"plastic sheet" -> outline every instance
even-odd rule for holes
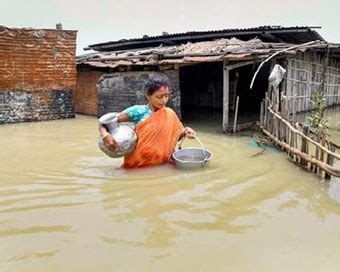
[[[282,80],[286,71],[283,67],[278,64],[275,64],[272,70],[268,79],[269,83],[274,89],[278,88],[278,87]]]

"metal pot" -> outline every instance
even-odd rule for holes
[[[118,148],[114,151],[109,150],[104,144],[103,139],[100,137],[98,140],[98,147],[107,155],[115,158],[124,156],[127,154],[132,152],[135,148],[137,141],[137,136],[134,130],[130,127],[126,125],[122,125],[118,123],[118,113],[113,113],[108,113],[104,115],[99,118],[99,123],[105,126],[113,138],[117,142]]]
[[[176,167],[182,169],[191,169],[200,168],[204,167],[208,165],[212,157],[212,154],[208,151],[204,149],[198,148],[183,148],[176,151],[172,154],[175,164]]]

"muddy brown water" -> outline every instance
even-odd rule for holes
[[[192,123],[205,147],[214,154],[209,167],[190,171],[179,170],[170,165],[129,171],[120,168],[121,160],[107,157],[97,148],[97,121],[95,117],[77,116],[77,119],[24,124],[0,125],[0,271],[190,271],[340,271],[340,188],[336,180],[325,182],[321,179],[298,168],[289,161],[286,154],[270,146],[259,156],[252,156],[261,150],[252,143],[251,132],[237,137],[220,134],[218,125]],[[332,115],[332,123],[335,128],[340,121],[337,112]],[[340,131],[332,130],[332,138],[340,143]],[[186,141],[184,146],[200,146],[194,141]]]

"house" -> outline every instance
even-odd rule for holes
[[[205,117],[220,120],[223,131],[231,131],[237,118],[237,128],[241,129],[259,120],[261,103],[268,89],[268,79],[271,69],[275,64],[279,64],[287,70],[279,91],[287,98],[287,108],[296,106],[296,112],[309,110],[312,94],[322,86],[328,97],[328,105],[340,104],[340,45],[327,43],[312,27],[265,27],[184,33],[117,41],[91,45],[87,48],[96,51],[78,57],[77,62],[78,75],[75,96],[75,112],[100,116],[109,111],[120,111],[131,105],[145,103],[143,92],[148,74],[152,72],[166,74],[171,80],[171,100],[169,104],[183,120],[201,120]],[[256,79],[252,79],[256,71]],[[264,61],[274,55],[269,61]],[[253,80],[252,89],[249,88]]]
[[[54,29],[10,28],[0,25],[0,123],[12,123],[30,121],[37,121],[58,119],[75,117],[73,102],[73,94],[76,84],[76,39],[77,31],[70,30]]]

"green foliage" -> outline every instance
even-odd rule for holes
[[[322,138],[327,138],[329,135],[329,126],[328,121],[324,116],[326,109],[326,100],[325,93],[322,91],[317,91],[314,96],[312,102],[312,109],[310,114],[307,118],[307,120],[311,128],[314,133]]]

